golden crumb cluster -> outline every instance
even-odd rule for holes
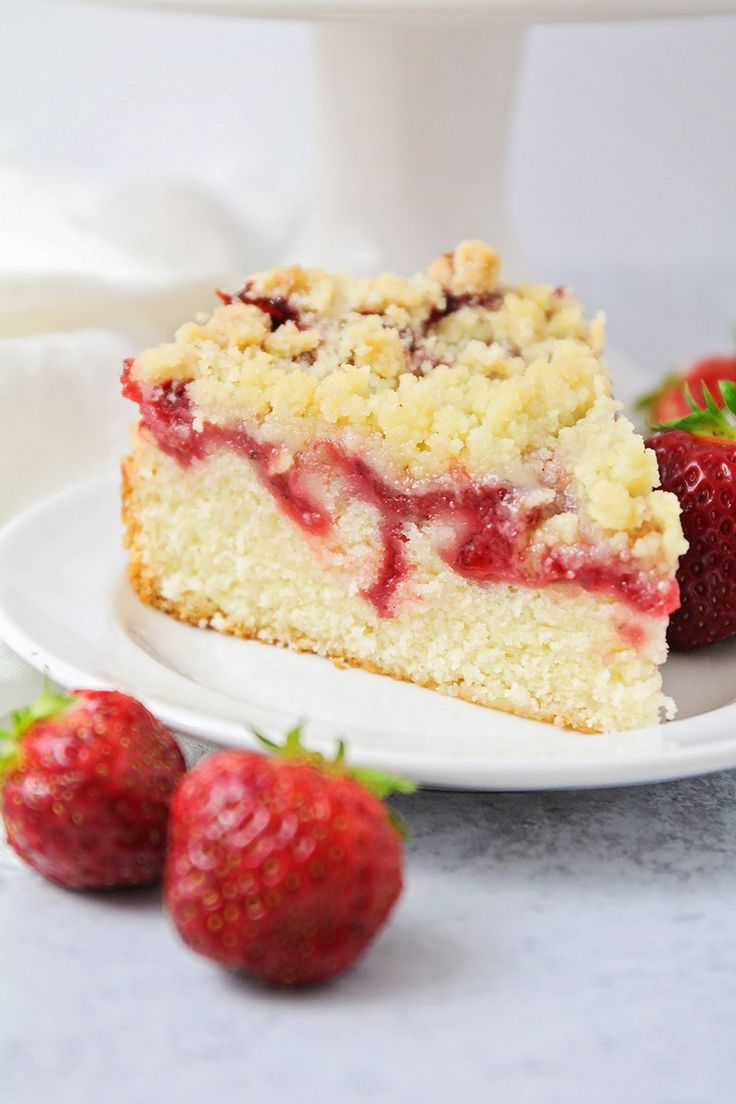
[[[577,523],[587,533],[622,534],[636,556],[671,566],[684,549],[675,498],[658,490],[657,463],[611,397],[609,378],[602,364],[603,318],[588,321],[570,289],[528,284],[513,286],[498,282],[499,256],[484,243],[469,241],[436,260],[425,273],[409,278],[388,274],[364,281],[295,266],[263,272],[249,280],[240,296],[199,320],[180,327],[174,341],[143,352],[134,362],[133,377],[150,386],[173,378],[187,381],[196,424],[241,421],[264,438],[295,453],[316,440],[329,439],[358,450],[389,479],[413,482],[440,478],[459,467],[477,479],[500,478],[524,487],[553,456],[556,479],[577,502]]]

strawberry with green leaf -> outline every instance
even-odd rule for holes
[[[117,692],[82,690],[59,694],[46,686],[34,703],[12,714],[10,730],[0,733],[0,797],[8,841],[20,857],[48,880],[73,888],[105,888],[148,885],[159,880],[163,869],[170,797],[185,768],[183,757],[171,733],[137,700]]]
[[[720,381],[736,382],[736,355],[730,355],[715,355],[698,360],[686,373],[674,372],[665,377],[661,385],[641,398],[637,404],[638,408],[643,411],[649,426],[654,427],[687,416],[690,411],[687,395],[688,390],[699,396],[705,387],[716,405],[723,406],[723,400],[718,386]]]
[[[676,494],[680,502],[682,526],[690,547],[680,561],[677,575],[682,603],[669,622],[668,639],[673,647],[686,649],[714,643],[736,634],[736,421],[736,382],[720,378],[715,385],[702,383],[702,406],[694,400],[687,385],[684,392],[687,409],[683,415],[654,426],[656,433],[646,442],[657,454],[662,487]]]
[[[318,983],[347,969],[362,955],[390,914],[402,890],[402,843],[399,826],[380,799],[393,792],[411,792],[415,786],[376,771],[346,767],[341,745],[333,762],[304,748],[296,727],[281,746],[259,737],[274,755],[231,750],[210,755],[182,780],[172,800],[169,849],[165,874],[165,901],[179,934],[191,948],[223,965],[271,984],[290,986]]]

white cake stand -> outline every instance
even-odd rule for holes
[[[501,249],[507,276],[519,269],[519,255],[506,202],[506,158],[524,30],[532,22],[569,20],[586,21],[736,13],[736,0],[104,0],[109,3],[162,10],[315,21],[314,40],[317,117],[317,170],[309,213],[287,259],[364,272],[388,268],[409,273],[463,237],[483,237]]]

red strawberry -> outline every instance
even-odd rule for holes
[[[154,883],[160,878],[164,862],[169,799],[185,767],[183,757],[170,732],[135,699],[116,692],[83,690],[61,695],[46,688],[32,705],[13,714],[12,732],[2,734],[2,809],[9,842],[21,858],[49,880],[74,888],[134,886]]]
[[[169,849],[165,873],[165,901],[180,935],[191,948],[223,964],[275,985],[302,985],[322,981],[352,966],[384,924],[402,890],[402,845],[398,829],[379,798],[398,788],[407,793],[415,787],[370,771],[345,770],[340,752],[334,764],[302,749],[297,728],[290,733],[278,759],[243,751],[221,752],[208,757],[179,784],[172,802]]]
[[[667,376],[660,387],[641,398],[638,405],[645,413],[649,426],[654,427],[687,416],[690,411],[686,393],[688,388],[695,394],[700,394],[704,384],[707,388],[709,393],[717,406],[722,407],[723,402],[718,385],[720,381],[736,381],[736,355],[715,355],[696,362],[685,374],[676,372]]]
[[[692,648],[722,640],[736,633],[736,427],[728,416],[736,413],[736,382],[720,381],[718,387],[722,406],[717,406],[705,384],[703,388],[704,407],[699,407],[686,391],[691,413],[678,420],[666,424],[646,442],[657,454],[663,489],[676,493],[682,509],[682,526],[690,548],[680,561],[677,576],[681,594],[681,605],[669,621],[668,640],[672,646],[683,649]]]

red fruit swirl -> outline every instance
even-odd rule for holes
[[[443,560],[459,574],[478,583],[503,582],[534,587],[569,581],[589,591],[609,595],[648,615],[665,616],[678,607],[679,599],[677,583],[652,577],[621,557],[601,556],[595,547],[580,544],[552,549],[542,555],[533,547],[533,533],[539,524],[562,509],[556,502],[530,508],[510,485],[504,483],[478,484],[466,480],[453,489],[404,492],[388,485],[366,461],[331,442],[320,442],[296,456],[286,472],[277,472],[273,465],[280,452],[276,446],[260,442],[239,425],[224,428],[205,421],[200,431],[194,429],[185,383],[174,380],[146,389],[130,378],[131,361],[127,361],[123,375],[123,394],[139,404],[142,424],[154,436],[160,448],[184,467],[224,447],[247,457],[284,512],[306,532],[325,537],[335,524],[326,508],[303,486],[305,473],[318,462],[324,470],[341,475],[350,494],[374,506],[379,513],[382,547],[378,573],[363,595],[383,618],[392,616],[398,588],[410,571],[406,547],[408,524],[447,523],[451,536],[438,548]]]

